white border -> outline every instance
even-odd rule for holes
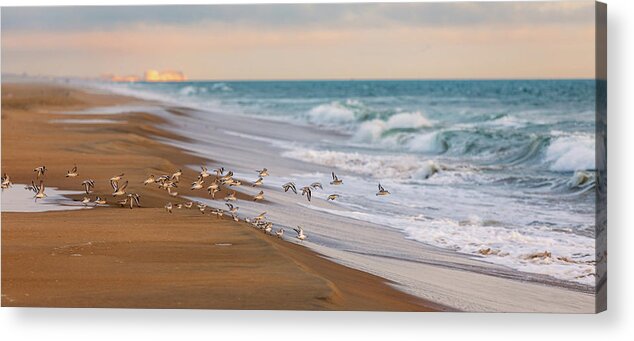
[[[633,1],[629,0],[608,0],[608,90],[609,217],[609,269],[608,312],[598,315],[505,314],[463,314],[390,313],[230,311],[183,310],[87,309],[28,309],[0,308],[0,338],[4,340],[28,339],[43,340],[85,340],[89,341],[125,339],[177,340],[194,338],[217,339],[244,339],[255,340],[273,338],[280,340],[361,340],[442,340],[454,338],[467,341],[484,340],[621,340],[634,336],[633,263],[634,221],[630,199],[634,190],[634,162],[632,158],[634,143],[634,108],[631,99],[634,88],[631,62],[634,58],[631,40],[634,35]],[[177,1],[155,0],[92,0],[88,1],[56,0],[51,1],[15,0],[0,0],[2,6],[91,4],[96,5],[133,4],[173,4]],[[284,1],[238,0],[210,1],[190,0],[185,3],[230,3],[311,2],[307,1]]]

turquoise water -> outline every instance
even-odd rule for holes
[[[595,216],[595,81],[589,80],[408,81],[262,81],[111,84],[117,90],[197,108],[207,112],[201,119],[214,122],[214,113],[253,116],[312,127],[317,131],[335,131],[346,136],[342,141],[297,139],[289,142],[281,132],[278,138],[289,143],[282,156],[289,159],[327,167],[350,174],[345,186],[340,186],[341,199],[337,211],[328,212],[380,224],[403,232],[405,238],[462,253],[480,256],[482,250],[491,249],[496,253],[485,260],[523,271],[546,274],[565,280],[593,285]],[[373,188],[380,182],[393,193],[388,201],[366,196],[368,184]],[[548,259],[529,259],[532,253],[550,251],[554,255]]]

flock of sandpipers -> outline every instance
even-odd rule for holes
[[[197,178],[191,185],[190,190],[199,190],[206,188],[212,199],[216,199],[216,193],[221,191],[221,187],[227,188],[227,193],[223,199],[228,209],[212,208],[201,202],[195,203],[191,201],[175,204],[168,202],[164,207],[166,212],[171,213],[175,209],[191,209],[195,206],[203,215],[207,211],[221,219],[225,214],[237,222],[241,220],[238,216],[239,207],[233,204],[238,200],[235,189],[229,192],[229,188],[241,186],[242,182],[234,177],[233,171],[226,171],[223,166],[213,170],[214,178],[209,185],[205,187],[206,179],[212,175],[205,166],[202,166]],[[136,193],[127,193],[126,191],[129,181],[122,182],[125,174],[121,173],[108,179],[113,190],[112,197],[123,197],[115,202],[121,207],[140,207],[140,195]],[[177,187],[183,173],[180,169],[171,175],[167,174],[159,176],[151,175],[144,181],[143,185],[157,184],[159,188],[167,191],[169,196],[178,197]],[[273,233],[273,223],[266,219],[267,212],[263,212],[255,217],[246,217],[242,220],[263,231],[267,234],[282,238],[285,230],[281,227]],[[33,169],[39,184],[34,180],[24,188],[35,193],[34,197],[35,201],[46,197],[43,177],[47,170],[44,165]],[[93,201],[95,206],[108,204],[105,198],[97,197],[93,200],[89,199],[95,184],[94,180],[86,179],[81,184],[86,194],[81,202],[86,206]],[[301,194],[311,201],[313,191],[319,189],[323,190],[323,186],[319,181],[300,188]],[[258,178],[250,184],[253,188],[263,186],[264,179],[269,175],[267,168],[257,170]],[[287,182],[281,186],[285,193],[291,191],[297,195],[298,191],[294,182]],[[296,238],[303,242],[307,237],[302,227],[298,226],[292,229],[296,232]],[[4,172],[1,184],[2,190],[11,187],[12,183],[9,176]],[[332,171],[332,180],[329,185],[338,186],[344,184],[342,180]],[[377,196],[385,196],[391,194],[379,182]],[[78,176],[77,165],[65,174],[67,178],[73,178]],[[264,191],[261,190],[258,194],[252,196],[251,201],[264,201]],[[335,200],[339,198],[339,194],[330,194],[326,200]]]

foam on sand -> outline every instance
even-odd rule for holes
[[[85,209],[92,208],[92,205],[86,206],[79,202],[69,199],[64,195],[80,194],[84,192],[78,191],[72,191],[60,190],[54,187],[46,187],[45,192],[47,197],[40,199],[36,202],[32,191],[25,189],[23,184],[13,184],[11,188],[3,189],[1,195],[2,200],[1,205],[1,212],[35,212],[58,211]]]

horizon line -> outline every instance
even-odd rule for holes
[[[508,77],[488,78],[484,77],[470,78],[461,78],[457,77],[453,78],[287,78],[277,78],[243,79],[239,78],[233,79],[195,78],[182,81],[165,82],[155,81],[119,82],[110,82],[101,80],[97,77],[67,76],[35,75],[25,75],[17,73],[1,73],[0,75],[3,79],[7,76],[12,77],[27,78],[31,78],[35,79],[40,78],[67,79],[87,80],[100,81],[107,83],[119,83],[123,84],[128,83],[176,83],[199,82],[290,82],[295,81],[299,82],[306,81],[491,81],[514,80],[524,80],[528,81],[535,80],[539,80],[543,81],[550,80],[598,80],[601,78],[593,77]]]

